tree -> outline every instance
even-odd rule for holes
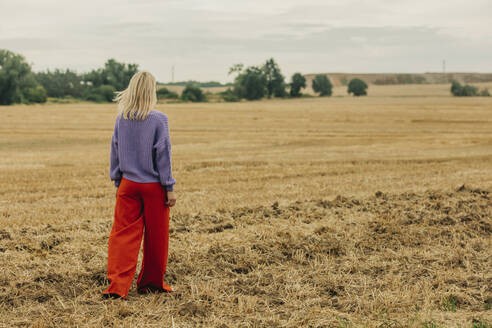
[[[127,88],[130,80],[133,75],[138,72],[138,64],[130,64],[120,63],[114,59],[110,59],[105,62],[104,68],[97,69],[85,74],[83,77],[84,82],[94,87],[98,87],[102,85],[110,85],[114,87],[117,91],[121,91]]]
[[[278,65],[272,57],[262,66],[262,70],[266,80],[266,85],[267,95],[269,98],[273,96],[278,97],[285,97],[286,95],[285,86],[286,88],[285,82],[285,78],[281,73],[280,69]]]
[[[90,101],[101,102],[109,102],[113,100],[115,91],[121,91],[126,89],[132,76],[138,72],[138,64],[130,64],[120,63],[114,59],[110,59],[105,62],[104,68],[100,68],[84,74],[82,78],[83,82],[86,87],[83,94],[83,98]]]
[[[363,80],[356,78],[350,81],[348,85],[348,93],[351,94],[351,93],[355,96],[360,96],[367,95],[367,91],[368,85]]]
[[[108,82],[107,84],[111,85],[118,91],[126,89],[128,85],[130,80],[134,74],[138,72],[138,64],[126,64],[118,62],[114,59],[110,59],[105,63],[104,70]]]
[[[306,78],[300,73],[295,73],[292,77],[292,81],[290,84],[290,96],[293,97],[299,97],[302,95],[300,91],[301,89],[306,87]]]
[[[230,74],[236,73],[240,74],[243,70],[244,69],[244,65],[242,64],[236,64],[232,66],[229,70],[228,75],[232,75]]]
[[[229,88],[227,90],[219,93],[222,98],[225,102],[236,102],[240,101],[240,99],[234,92],[234,91]]]
[[[82,77],[75,72],[68,69],[64,71],[59,69],[55,69],[54,71],[39,72],[35,74],[36,79],[46,90],[47,96],[51,97],[55,97],[59,98],[69,96],[76,98],[80,98],[83,96],[84,90],[86,86],[82,82]]]
[[[205,95],[202,90],[198,87],[193,85],[190,85],[186,86],[182,93],[181,98],[181,99],[185,101],[198,102],[202,102],[206,101],[206,99]]]
[[[267,81],[265,75],[260,67],[255,66],[247,67],[244,71],[240,71],[238,75],[235,80],[234,88],[234,92],[239,99],[244,98],[248,100],[257,100],[262,98],[265,96],[266,92]]]
[[[0,49],[0,105],[9,105],[15,103],[30,102],[27,98],[29,93],[32,92],[28,89],[36,88],[38,85],[31,70],[31,66],[26,62],[24,57],[7,50]]]
[[[99,68],[100,69],[96,69],[84,74],[82,77],[84,84],[94,87],[98,87],[102,85],[107,84],[109,83],[107,79],[106,75],[103,69]]]
[[[237,64],[231,67],[228,74],[236,73],[237,75],[235,79],[234,86],[232,91],[236,97],[230,97],[230,94],[227,94],[228,99],[240,99],[244,98],[248,100],[255,100],[260,99],[267,95],[269,98],[273,96],[278,97],[286,97],[286,89],[285,79],[281,72],[279,67],[272,57],[261,66],[251,66],[246,68],[245,70],[243,64]]]
[[[315,92],[320,94],[320,96],[331,96],[332,94],[332,90],[333,86],[327,76],[322,74],[317,74],[319,75],[316,75],[312,82],[312,87],[314,91]]]

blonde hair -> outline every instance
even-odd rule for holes
[[[115,101],[118,103],[118,107],[123,118],[133,120],[145,120],[149,113],[156,104],[157,103],[156,90],[156,81],[153,75],[148,72],[139,72],[134,74],[129,83],[128,87],[124,90],[116,93]]]

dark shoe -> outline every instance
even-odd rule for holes
[[[137,293],[143,295],[141,294],[146,294],[150,292],[150,289],[148,288],[140,288],[142,289],[138,289],[137,292]]]
[[[103,296],[102,297],[106,299],[119,299],[123,297],[115,293],[105,293],[101,295]]]
[[[166,292],[164,293],[169,293],[173,292],[172,287],[164,283],[162,288],[158,288],[150,286],[148,287],[138,288],[137,293],[140,294],[146,294],[150,292],[155,293],[161,293]]]

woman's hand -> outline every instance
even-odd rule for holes
[[[115,196],[117,199],[118,188],[120,187],[115,187]]]
[[[165,205],[171,207],[175,205],[176,203],[176,195],[175,197],[174,192],[168,191],[167,192],[167,202],[165,202]]]

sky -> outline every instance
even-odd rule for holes
[[[7,49],[24,55],[35,71],[58,68],[70,68],[82,73],[103,66],[105,61],[110,58],[129,63],[138,63],[141,69],[153,73],[159,82],[171,81],[173,65],[175,72],[174,80],[231,81],[228,71],[232,64],[259,65],[273,56],[287,77],[296,72],[306,73],[345,72],[359,73],[400,72],[405,73],[442,72],[445,59],[447,72],[492,72],[492,0],[223,0],[64,0],[0,0],[0,49]]]

